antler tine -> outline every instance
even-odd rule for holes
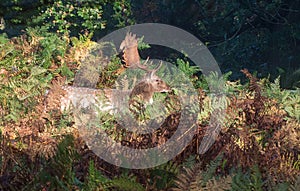
[[[124,50],[125,48],[129,48],[133,46],[136,46],[138,42],[138,39],[136,38],[136,34],[132,34],[131,32],[127,32],[125,38],[121,43],[120,46],[120,50]]]
[[[144,64],[146,65],[143,65],[139,63],[138,62],[136,66],[139,68],[148,72],[151,72],[153,74],[157,72],[162,65],[162,60],[159,65],[159,66],[152,70],[147,67],[147,62],[149,61],[149,57],[148,57],[145,62]],[[150,61],[150,66],[152,63],[152,61]]]
[[[153,70],[148,69],[147,66],[145,65],[140,64],[140,63],[141,62],[137,63],[137,67],[148,72],[151,72]],[[148,57],[145,62],[145,64],[147,64],[148,60],[149,62],[149,57]]]
[[[154,68],[153,73],[157,72],[160,68],[162,65],[162,61],[160,61],[159,65],[155,70]]]
[[[151,78],[152,78],[162,65],[162,62],[160,62],[159,66],[152,70],[151,70],[150,74]]]

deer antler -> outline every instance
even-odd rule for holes
[[[143,65],[139,63],[135,65],[135,67],[146,71],[148,72],[152,72],[152,70],[148,69],[147,65],[146,67],[148,60],[149,62],[149,56],[144,63],[144,65]],[[152,62],[151,63],[152,65]]]
[[[125,67],[130,68],[139,68],[148,72],[152,72],[152,70],[148,69],[146,65],[149,59],[149,57],[148,57],[143,66],[140,62],[140,57],[138,51],[138,39],[136,38],[136,34],[133,34],[129,32],[129,33],[126,34],[125,38],[122,42],[120,46],[120,48],[123,52],[123,58],[125,63]],[[155,71],[157,71],[156,69]]]
[[[120,48],[123,52],[123,57],[125,64],[126,67],[131,67],[129,68],[135,67],[140,64],[140,57],[138,51],[138,39],[137,39],[135,34],[129,33],[127,33],[125,38],[122,42],[120,46]]]
[[[159,63],[159,64],[155,69],[151,70],[147,69],[149,70],[145,70],[149,72],[149,76],[151,79],[154,75],[155,77],[155,74],[159,69],[162,65],[162,62]]]
[[[158,66],[159,67],[156,67],[153,71],[152,69],[152,73],[156,73],[160,68],[162,66],[162,62],[161,60]]]

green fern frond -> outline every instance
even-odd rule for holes
[[[261,191],[263,191],[264,182],[263,182],[261,173],[258,166],[256,164],[252,169],[251,178],[252,182],[252,186],[254,190]]]
[[[286,112],[292,117],[296,118],[299,123],[300,121],[300,89],[298,89],[296,93],[290,93],[290,96],[286,97],[287,98],[282,101],[283,102],[283,106]]]
[[[218,155],[213,161],[211,161],[207,167],[207,168],[204,174],[203,175],[203,180],[202,185],[206,185],[206,184],[208,181],[209,180],[214,176],[217,169],[221,164],[223,158],[223,154]]]
[[[173,183],[174,178],[178,173],[179,170],[177,165],[173,162],[169,162],[161,165],[153,168],[154,169],[149,169],[150,171],[150,177],[152,177],[150,182],[148,183],[151,185],[155,185],[155,189],[156,188],[160,190],[164,190],[169,187],[174,184]]]
[[[143,43],[144,37],[143,35],[142,37],[138,39],[138,48],[139,50],[143,50],[151,48],[152,47],[148,44],[144,42]]]
[[[196,160],[196,156],[194,155],[190,155],[189,158],[188,158],[183,162],[182,166],[189,168],[191,168],[194,164],[195,166]]]
[[[251,185],[250,187],[251,181],[249,175],[250,174],[243,174],[241,170],[239,169],[235,176],[233,176],[232,183],[231,187],[232,187],[231,191],[238,191],[242,190],[245,191],[251,191]]]
[[[201,70],[200,69],[198,66],[191,66],[189,62],[187,61],[185,61],[181,59],[177,59],[176,61],[176,65],[177,64],[179,69],[187,76],[191,78],[194,75]]]
[[[100,191],[104,191],[108,190],[111,185],[111,180],[105,177],[101,172],[97,170],[95,166],[94,161],[91,160],[89,163],[88,175],[86,179],[85,183],[83,187],[83,190],[86,191],[95,190]]]
[[[130,177],[126,175],[122,175],[122,176],[115,178],[111,180],[111,184],[110,186],[113,190],[118,191],[143,191],[146,189],[141,184],[136,181],[136,177],[134,176]]]
[[[241,169],[238,169],[238,171],[234,177],[233,176],[232,187],[232,191],[237,191],[241,190],[246,191],[253,191],[251,190],[263,191],[264,183],[262,177],[262,176],[257,165],[256,165],[251,168],[252,173],[242,173]]]

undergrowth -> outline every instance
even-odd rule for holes
[[[227,80],[230,73],[224,75],[226,99],[222,102],[226,111],[225,122],[215,143],[205,154],[199,155],[198,151],[199,145],[209,127],[208,121],[211,115],[211,104],[214,100],[214,92],[210,92],[206,81],[210,80],[217,84],[220,79],[213,74],[206,79],[202,76],[197,76],[199,69],[182,60],[178,59],[175,64],[192,82],[193,87],[197,88],[199,94],[198,103],[200,108],[197,124],[197,131],[188,146],[175,158],[161,166],[140,170],[123,169],[105,162],[90,151],[80,136],[69,113],[61,113],[58,108],[57,97],[63,94],[60,85],[72,84],[74,80],[74,75],[82,65],[81,58],[89,52],[95,45],[88,33],[77,38],[54,34],[37,28],[28,30],[25,34],[17,38],[9,39],[4,35],[0,35],[0,111],[0,190],[295,190],[299,190],[300,150],[299,146],[300,118],[300,101],[299,90],[284,90],[280,88],[279,79],[271,82],[267,79],[258,79],[245,69],[241,71],[250,81],[243,85],[239,81],[231,82]],[[149,136],[129,134],[123,135],[123,131],[114,123],[108,123],[109,134],[117,138],[120,133],[121,143],[134,148],[142,148],[164,143],[176,130],[180,116],[180,108],[172,108],[162,128],[157,130],[154,137]],[[91,83],[99,88],[111,87],[122,71],[122,60],[116,56],[102,69],[98,81]],[[176,102],[176,90],[171,95],[162,96],[157,95],[157,99],[170,100]],[[118,81],[121,87],[130,86],[126,81]],[[171,83],[179,79],[165,79]],[[157,142],[153,144],[153,137],[157,138]],[[146,115],[152,115],[150,110]]]

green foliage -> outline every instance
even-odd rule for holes
[[[134,20],[132,18],[132,14],[130,1],[126,0],[111,1],[109,0],[55,0],[48,1],[40,0],[34,1],[29,3],[28,0],[15,0],[13,1],[5,0],[0,2],[0,17],[3,16],[6,23],[5,30],[6,31],[13,35],[20,34],[20,29],[24,29],[30,26],[42,26],[49,31],[57,32],[63,34],[72,34],[73,37],[87,30],[90,32],[100,31],[108,27],[109,29],[123,27],[129,25],[134,24]],[[14,31],[9,30],[14,26]]]
[[[197,157],[195,155],[191,155],[182,163],[182,167],[183,166],[187,168],[190,168],[194,166],[196,162],[195,158]]]
[[[2,67],[4,66],[8,69],[10,67],[14,66],[14,62],[16,61],[18,55],[21,54],[21,51],[16,50],[16,49],[13,45],[9,43],[9,40],[6,34],[0,34],[0,42],[1,58],[0,63]]]
[[[70,78],[72,78],[74,74],[64,63],[61,63],[69,47],[67,38],[50,33],[38,28],[29,28],[27,31],[28,37],[24,36],[17,39],[18,42],[14,44],[8,42],[8,39],[3,36],[2,35],[0,43],[2,57],[0,63],[1,68],[5,68],[10,73],[9,77],[5,83],[1,83],[0,95],[1,99],[0,103],[7,112],[4,118],[6,121],[12,120],[17,121],[20,116],[26,114],[30,111],[32,111],[37,102],[36,97],[43,95],[53,77],[59,73]],[[56,70],[50,68],[56,65]]]
[[[46,70],[38,66],[31,68],[29,72],[28,69],[25,65],[21,70],[19,75],[11,78],[8,84],[1,84],[2,87],[0,91],[1,103],[2,106],[10,112],[3,118],[6,120],[12,120],[17,121],[20,116],[23,112],[27,113],[30,112],[37,103],[37,100],[35,100],[35,96],[40,96],[44,88],[48,86],[48,84],[52,77],[51,75],[47,75]],[[24,77],[21,77],[23,73]]]
[[[111,183],[111,187],[113,190],[120,191],[143,191],[145,190],[143,186],[135,180],[138,179],[134,176],[129,176],[126,174],[124,174],[119,177],[114,178]]]
[[[111,185],[111,180],[105,177],[101,172],[97,170],[95,166],[94,161],[90,161],[89,164],[88,175],[86,178],[84,186],[83,185],[82,190],[86,191],[93,190],[108,190],[109,185]]]
[[[274,83],[272,83],[268,80],[267,79],[266,83],[268,87],[265,88],[266,93],[268,97],[273,98],[281,102],[282,102],[282,99],[284,99],[290,95],[289,91],[285,91],[283,90],[282,92],[280,85],[280,77],[279,77],[274,80]]]
[[[185,61],[181,59],[177,59],[176,62],[177,65],[179,70],[181,70],[187,77],[192,78],[194,74],[195,76],[196,74],[196,73],[200,71],[199,67],[197,66],[191,66],[189,62],[187,61]]]
[[[262,176],[259,170],[258,166],[254,166],[251,170],[252,171],[251,174],[247,173],[242,173],[241,170],[239,170],[232,180],[232,191],[237,191],[241,190],[250,191],[254,190],[261,191],[263,190],[264,183],[262,179]]]
[[[179,172],[178,165],[172,162],[168,162],[166,163],[161,165],[150,169],[149,168],[151,180],[147,183],[151,185],[154,187],[159,190],[165,190],[174,184],[174,179],[178,174]]]
[[[40,171],[36,175],[33,181],[28,184],[25,188],[25,190],[40,190],[46,188],[52,190],[56,189],[57,190],[71,190],[75,185],[76,180],[74,171],[73,167],[75,162],[80,158],[74,147],[74,137],[68,134],[58,145],[56,155],[48,161],[46,163],[44,167],[40,169]]]
[[[251,180],[252,178],[252,185],[253,189],[258,191],[262,191],[263,189],[264,182],[263,182],[261,173],[258,166],[256,164],[252,169]]]
[[[232,83],[231,86],[225,84],[229,79],[232,73],[231,71],[226,73],[221,76],[219,76],[217,72],[212,72],[208,75],[205,76],[203,75],[202,74],[196,82],[196,87],[203,89],[205,91],[213,93],[215,90],[220,91],[221,91],[224,93],[231,93],[242,89],[240,84],[236,83]]]
[[[41,51],[38,53],[36,63],[42,67],[46,69],[47,69],[51,66],[53,61],[57,62],[58,57],[64,57],[67,50],[68,42],[65,38],[59,36],[52,33],[47,33],[42,31],[37,28],[35,29],[29,28],[27,32],[32,38],[39,36],[42,38],[39,42],[40,43]]]
[[[22,24],[22,25],[26,24],[26,23],[33,14],[37,14],[37,9],[33,9],[38,6],[39,6],[41,1],[40,0],[36,1],[32,1],[28,2],[29,1],[23,0],[4,0],[0,2],[0,16],[4,16],[5,19],[7,19],[7,22],[10,27],[12,26],[10,25],[18,25]],[[28,3],[30,3],[31,6],[28,6]]]
[[[121,66],[121,59],[117,57],[112,57],[111,60],[106,67],[101,70],[100,79],[100,83],[98,83],[98,87],[101,88],[106,88],[111,87],[116,84],[115,83],[116,79],[119,77],[118,70]]]
[[[235,176],[233,178],[232,185],[232,189],[233,191],[242,190],[251,190],[251,181],[249,175],[250,174],[243,174],[240,169]]]
[[[292,90],[282,90],[280,86],[280,77],[279,77],[274,80],[274,83],[270,83],[267,79],[267,84],[265,88],[265,92],[267,96],[276,99],[280,104],[281,102],[281,108],[282,108],[287,112],[289,116],[295,118],[299,121],[300,121],[300,89]]]
[[[103,6],[105,6],[107,2],[106,0],[88,1],[65,1],[57,0],[53,2],[54,3],[46,7],[36,19],[35,22],[43,24],[45,28],[64,34],[69,34],[72,30],[80,31],[79,28],[84,28],[92,32],[96,30],[105,28],[105,21],[103,18]]]
[[[290,96],[286,97],[282,101],[284,108],[284,109],[289,115],[290,116],[296,118],[300,123],[300,89],[297,89],[295,93],[291,93]]]
[[[200,87],[211,95],[205,95],[206,102],[199,114],[202,120],[198,127],[202,131],[202,124],[207,125],[212,109],[236,107],[226,99],[218,100],[217,92],[210,91],[208,84],[217,89],[223,86],[227,97],[234,95],[239,104],[248,101],[247,109],[250,114],[254,109],[249,91],[238,82],[227,82],[231,74],[234,78],[238,77],[237,71],[241,68],[241,64],[257,71],[258,77],[270,67],[269,59],[264,57],[270,50],[275,52],[276,45],[279,45],[281,65],[294,62],[293,52],[287,51],[295,46],[290,38],[299,39],[299,28],[293,19],[286,29],[277,30],[263,24],[270,23],[269,12],[276,20],[284,2],[275,1],[270,3],[259,2],[260,9],[251,9],[258,5],[234,1],[229,6],[227,1],[185,1],[139,1],[138,5],[126,0],[110,1],[106,0],[70,1],[54,0],[41,5],[36,3],[37,12],[30,13],[36,16],[35,23],[26,18],[2,15],[14,11],[19,15],[24,9],[23,0],[9,1],[5,0],[1,3],[0,14],[8,23],[7,30],[11,23],[18,23],[42,24],[42,27],[27,28],[24,35],[10,40],[5,34],[0,34],[0,69],[5,69],[9,74],[1,74],[0,89],[0,122],[1,150],[0,164],[2,168],[0,176],[1,189],[7,177],[12,189],[16,180],[19,188],[27,184],[24,190],[143,190],[147,189],[165,190],[173,186],[175,175],[179,180],[175,182],[179,190],[222,190],[237,190],[266,190],[299,190],[299,179],[280,183],[270,186],[265,184],[270,180],[263,178],[270,172],[253,165],[250,172],[239,171],[234,175],[228,173],[227,164],[233,159],[219,156],[205,168],[203,164],[197,164],[188,149],[174,160],[187,169],[180,174],[175,163],[167,163],[157,167],[138,172],[133,170],[120,175],[109,169],[114,176],[107,178],[93,161],[89,162],[88,174],[83,183],[76,178],[77,172],[74,167],[75,162],[85,165],[79,158],[74,146],[75,142],[72,137],[64,136],[64,127],[73,125],[72,116],[66,113],[60,114],[58,122],[54,124],[55,128],[59,127],[59,136],[52,133],[52,127],[45,132],[34,132],[29,138],[33,145],[38,144],[36,139],[41,139],[44,145],[48,143],[48,139],[44,139],[44,134],[50,134],[50,140],[64,138],[57,147],[56,155],[49,158],[40,158],[36,161],[29,161],[26,157],[31,150],[25,142],[28,136],[22,137],[18,131],[17,136],[7,141],[3,139],[5,133],[19,129],[20,119],[32,117],[28,114],[34,111],[36,106],[43,101],[38,97],[43,97],[51,81],[56,77],[67,76],[67,83],[73,82],[74,72],[80,64],[80,56],[84,56],[95,44],[91,39],[93,35],[106,29],[111,30],[134,23],[132,16],[133,9],[139,6],[146,6],[152,17],[156,17],[154,9],[162,9],[164,14],[182,14],[173,21],[181,26],[186,22],[194,23],[192,31],[197,32],[216,54],[227,73],[222,77],[214,73],[206,77],[197,76],[200,70],[197,66],[192,66],[187,60],[178,58],[174,64],[177,64],[179,71],[164,66],[157,72],[173,89],[175,95],[186,95]],[[274,83],[265,82],[264,94],[278,102],[288,114],[288,119],[294,118],[300,121],[300,106],[299,90],[282,90],[281,87],[298,87],[299,70],[287,70],[280,73],[284,80],[276,79]],[[136,83],[145,73],[141,71],[132,71],[122,76],[118,75],[122,60],[115,55],[105,67],[101,68],[100,81],[96,88],[111,88],[117,79],[116,88],[127,90],[133,88]],[[244,116],[236,115],[231,120],[241,122],[223,134],[231,138],[238,135],[246,139],[240,149],[247,148],[250,135],[246,127],[257,124],[245,124]],[[156,117],[155,109],[160,107],[159,103],[169,99],[168,95],[154,94],[154,100],[159,101],[152,106],[146,106],[142,120]],[[102,125],[106,131],[115,131],[115,118],[109,115],[100,116]],[[282,119],[278,116],[278,124],[271,132],[264,130],[264,137],[272,137],[273,133],[280,138],[287,135],[279,131]],[[283,167],[292,165],[291,170],[299,170],[299,161],[291,159],[280,163]],[[274,152],[270,149],[272,145],[266,140],[266,146],[260,152],[267,160],[271,160],[267,154]],[[187,7],[199,3],[204,18],[199,19],[197,13]],[[279,153],[297,149],[282,144],[282,148],[273,148]],[[227,148],[226,141],[220,140],[216,146],[228,150],[229,156],[231,147]],[[142,50],[150,47],[140,39],[138,48]],[[197,133],[197,140],[193,139],[190,148],[196,148],[198,140],[201,135]],[[266,123],[272,124],[273,116],[268,116]],[[116,141],[118,132],[109,132]],[[260,21],[252,22],[252,16],[259,17]],[[24,124],[25,128],[34,129],[32,124]],[[244,155],[253,156],[248,150],[244,150]],[[224,177],[220,175],[220,169],[229,176]],[[171,108],[168,114],[181,110]],[[210,103],[219,103],[217,108],[212,107]],[[48,147],[41,147],[41,151],[48,152]],[[214,3],[212,10],[208,6],[208,2]],[[85,34],[70,38],[80,32]],[[288,56],[291,62],[284,62]],[[262,18],[266,19],[266,23],[261,23]],[[241,108],[233,108],[242,113]],[[211,155],[207,152],[203,158]],[[185,10],[189,12],[188,20]],[[142,8],[140,14],[145,14]],[[166,8],[167,3],[172,6]],[[86,29],[92,33],[85,33]],[[276,44],[271,46],[271,41]],[[293,125],[299,125],[296,121]],[[297,138],[297,131],[294,136]]]
[[[89,164],[88,175],[83,186],[82,185],[82,190],[87,191],[94,190],[105,191],[112,190],[133,191],[141,191],[145,190],[142,185],[137,182],[136,181],[136,177],[128,174],[129,173],[124,173],[121,175],[117,177],[110,179],[104,176],[101,172],[97,170],[93,161],[90,161]]]
[[[207,167],[206,171],[205,172],[202,176],[203,180],[202,178],[202,185],[205,185],[209,179],[210,179],[214,176],[217,169],[221,164],[221,163],[223,159],[223,154],[219,154],[213,161],[211,161]]]
[[[58,122],[58,124],[54,124],[56,127],[57,125],[57,128],[61,130],[61,129],[72,126],[73,122],[73,118],[70,114],[69,112],[63,112]]]
[[[300,88],[300,68],[299,68],[295,70],[288,68],[289,69],[285,69],[278,67],[277,66],[278,73],[280,76],[280,83],[281,87],[285,88],[290,89]]]
[[[233,71],[231,78],[235,79],[244,77],[239,71],[242,67],[241,66],[248,68],[252,71],[257,71],[259,77],[266,76],[270,73],[272,78],[276,77],[277,68],[285,68],[288,83],[282,82],[283,88],[289,88],[298,84],[296,78],[290,78],[290,74],[295,70],[295,77],[299,77],[299,72],[297,72],[297,66],[299,63],[299,57],[297,47],[297,42],[300,38],[300,32],[298,12],[293,9],[299,6],[299,2],[286,0],[267,2],[246,1],[248,2],[235,1],[197,0],[198,1],[178,0],[168,0],[162,1],[156,0],[148,1],[144,0],[140,1],[119,0],[115,1],[105,0],[88,1],[80,0],[54,0],[50,1],[38,0],[34,1],[30,0],[3,0],[0,4],[0,15],[8,25],[4,31],[10,33],[16,33],[10,29],[19,31],[29,26],[34,26],[39,25],[56,32],[72,34],[71,36],[77,35],[87,30],[94,33],[97,38],[109,31],[136,23],[147,23],[152,22],[170,24],[190,31],[205,43],[214,54],[221,66],[224,72]],[[19,23],[23,25],[15,25]]]
[[[279,183],[278,185],[274,186],[273,190],[276,191],[288,191],[289,189],[289,184],[287,183]]]
[[[218,188],[218,190],[224,190],[221,188],[228,188],[228,184],[231,184],[231,180],[230,179],[226,180],[219,177],[215,176],[217,168],[219,167],[223,159],[223,155],[221,154],[208,164],[206,170],[202,170],[201,168],[201,164],[197,163],[193,166],[189,168],[184,167],[184,171],[179,174],[178,173],[177,180],[175,180],[175,186],[177,186],[171,189],[175,191],[184,190],[189,190],[193,191],[204,190],[208,190],[212,188],[213,185],[215,187],[213,188]],[[216,179],[222,179],[222,181],[216,181]]]
[[[132,13],[131,6],[131,1],[125,0],[120,0],[118,1],[113,1],[113,7],[114,13],[112,16],[115,20],[116,21],[116,25],[113,27],[117,27],[119,28],[124,27],[135,24],[134,20],[131,17]]]
[[[144,50],[152,47],[148,44],[144,42],[143,43],[144,36],[138,39],[138,50]]]

